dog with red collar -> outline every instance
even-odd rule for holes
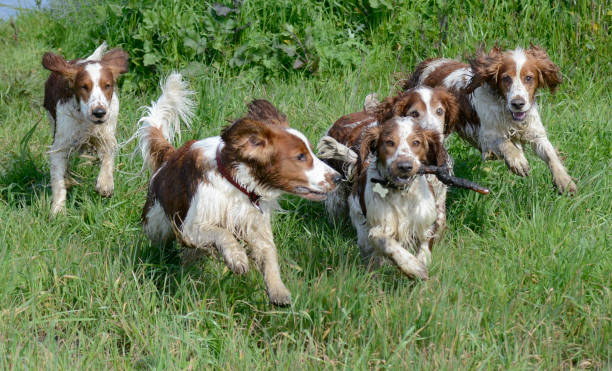
[[[181,75],[174,73],[169,76],[164,85],[161,97],[147,109],[147,115],[141,118],[137,135],[145,164],[151,171],[148,194],[142,215],[144,232],[152,242],[161,243],[177,239],[188,249],[200,251],[210,255],[220,255],[232,273],[243,274],[249,270],[247,252],[263,275],[270,301],[277,305],[288,305],[291,301],[290,293],[282,281],[271,226],[271,215],[278,207],[277,199],[285,192],[311,200],[320,201],[342,180],[340,174],[316,157],[309,142],[302,133],[289,127],[286,117],[266,100],[255,100],[248,104],[248,114],[225,128],[219,136],[189,141],[179,148],[174,148],[169,141],[179,129],[181,120],[188,124],[192,116],[193,103]]]

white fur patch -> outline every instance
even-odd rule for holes
[[[453,60],[442,58],[431,61],[425,68],[424,68],[419,78],[419,85],[421,85],[426,78],[435,70],[439,67],[449,62],[453,62],[451,61]]]
[[[443,81],[441,84],[448,88],[459,89],[466,87],[473,76],[470,68],[460,68],[450,73]]]
[[[526,87],[521,79],[521,71],[524,65],[527,60],[524,50],[519,48],[512,52],[512,58],[516,65],[516,70],[515,75],[512,80],[512,84],[507,96],[507,106],[508,110],[514,111],[514,108],[512,108],[511,103],[512,99],[521,98],[525,101],[525,106],[520,110],[523,112],[527,111],[531,108],[531,104],[529,94]]]
[[[399,142],[397,145],[396,151],[391,158],[387,159],[387,168],[390,167],[393,162],[397,160],[398,157],[405,156],[409,158],[414,162],[415,166],[419,166],[420,162],[414,153],[411,148],[410,143],[408,143],[407,139],[414,131],[412,126],[416,124],[412,118],[408,117],[401,117],[396,120],[398,127]]]
[[[172,223],[166,215],[162,207],[157,200],[147,213],[143,229],[147,237],[152,241],[157,243],[166,241],[173,236]]]

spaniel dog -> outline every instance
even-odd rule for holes
[[[319,153],[324,160],[345,176],[346,181],[340,184],[336,190],[331,193],[325,202],[328,212],[332,217],[336,218],[347,213],[348,207],[347,200],[352,188],[353,169],[356,162],[356,156],[350,152],[359,153],[362,140],[367,130],[376,127],[380,124],[394,117],[409,117],[423,128],[439,134],[439,141],[444,143],[444,136],[452,131],[459,114],[458,104],[454,96],[444,88],[431,88],[423,86],[411,89],[378,102],[374,95],[367,95],[364,104],[364,110],[343,116],[336,121],[319,144]],[[425,175],[429,182],[434,187],[438,212],[436,233],[441,233],[446,225],[446,197],[447,187],[433,175]],[[349,148],[353,151],[347,151],[342,155],[328,155],[340,147],[337,142]],[[447,165],[452,168],[451,159],[447,157]],[[327,140],[330,136],[334,140]]]
[[[96,49],[94,53],[87,58],[67,61],[61,56],[51,53],[45,53],[42,60],[43,67],[51,71],[45,85],[44,106],[48,113],[53,134],[53,143],[49,151],[52,194],[52,204],[51,213],[55,215],[64,209],[66,197],[66,179],[69,157],[72,152],[88,149],[96,151],[101,161],[101,167],[97,180],[95,189],[101,195],[107,197],[112,195],[114,188],[113,172],[114,168],[114,159],[117,148],[115,133],[119,109],[119,101],[115,87],[117,79],[120,75],[128,71],[128,54],[120,48],[113,49],[106,53],[106,42]]]
[[[220,136],[190,141],[175,149],[168,141],[179,128],[180,120],[189,121],[193,104],[181,76],[175,73],[169,76],[164,85],[161,97],[148,108],[148,114],[141,119],[138,134],[142,155],[151,172],[147,199],[142,213],[144,232],[150,240],[160,243],[177,239],[188,249],[202,251],[208,254],[221,256],[230,270],[236,274],[243,274],[249,270],[248,253],[262,274],[270,301],[277,305],[288,305],[291,301],[290,292],[282,281],[271,226],[271,216],[278,206],[277,199],[283,193],[294,194],[310,200],[322,201],[341,179],[339,174],[315,156],[308,141],[302,133],[289,127],[286,117],[266,100],[254,100],[248,106],[248,113],[223,130]]]
[[[412,76],[404,85],[405,90],[416,86],[425,85],[436,87],[446,87],[456,95],[460,109],[460,117],[456,129],[459,135],[481,151],[483,159],[491,157],[503,158],[511,172],[526,177],[530,169],[522,147],[529,143],[539,158],[546,162],[552,174],[554,184],[560,194],[566,192],[572,194],[576,192],[576,185],[568,174],[557,153],[548,138],[539,113],[536,101],[536,93],[540,88],[547,87],[553,92],[562,81],[559,69],[550,59],[545,51],[539,47],[533,46],[526,50],[521,48],[505,51],[496,46],[487,53],[479,51],[469,64],[447,59],[429,59],[420,64]]]

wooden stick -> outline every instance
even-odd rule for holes
[[[485,195],[489,194],[490,190],[481,186],[476,183],[463,178],[460,178],[452,176],[449,169],[446,165],[438,167],[439,166],[430,166],[422,165],[417,173],[422,174],[433,174],[443,183],[449,186],[468,189]]]

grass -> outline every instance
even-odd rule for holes
[[[284,279],[294,298],[291,308],[276,308],[270,305],[259,273],[234,276],[219,261],[208,260],[188,269],[179,266],[176,253],[152,248],[141,232],[140,217],[148,179],[138,173],[142,160],[131,158],[133,143],[123,148],[118,156],[114,198],[102,200],[93,190],[98,167],[76,158],[71,166],[80,185],[70,189],[66,214],[50,219],[49,167],[45,152],[52,138],[41,103],[45,72],[40,66],[41,55],[49,49],[65,51],[68,57],[85,56],[99,40],[87,33],[71,32],[83,25],[37,12],[16,19],[17,39],[8,23],[0,24],[0,313],[0,369],[63,368],[250,369],[371,368],[452,369],[609,369],[612,365],[612,173],[612,56],[609,46],[612,11],[609,4],[577,3],[508,2],[407,3],[395,12],[378,10],[369,17],[352,14],[347,22],[364,23],[355,65],[328,61],[325,70],[267,73],[256,65],[236,67],[213,55],[200,58],[201,68],[191,68],[189,59],[166,65],[142,79],[133,72],[123,82],[118,137],[121,142],[133,135],[142,106],[158,96],[157,79],[171,68],[184,69],[198,97],[197,121],[191,131],[183,131],[183,141],[217,134],[227,118],[236,118],[244,112],[246,100],[265,96],[287,113],[291,123],[315,142],[339,115],[360,109],[364,96],[373,91],[388,95],[399,72],[409,71],[419,59],[439,55],[458,57],[472,53],[479,44],[500,40],[503,46],[527,45],[531,39],[546,47],[563,72],[565,81],[557,94],[541,93],[541,112],[551,140],[560,151],[580,190],[575,197],[558,196],[552,189],[550,174],[545,164],[528,151],[532,172],[528,179],[511,175],[502,162],[480,162],[478,152],[453,136],[449,149],[456,161],[456,172],[491,188],[489,197],[454,189],[448,199],[448,231],[435,249],[429,282],[413,282],[391,267],[369,273],[360,261],[355,235],[349,223],[330,224],[321,205],[292,197],[282,198],[283,212],[275,217],[274,230]],[[285,6],[279,17],[300,26],[310,24],[332,27],[340,9],[318,2],[314,5]],[[254,33],[265,33],[274,24],[274,5],[247,1],[241,16],[254,21]],[[62,39],[45,36],[45,30],[57,30],[59,23],[66,32]],[[331,45],[321,44],[311,49],[323,58]],[[447,16],[447,30],[439,26]]]

